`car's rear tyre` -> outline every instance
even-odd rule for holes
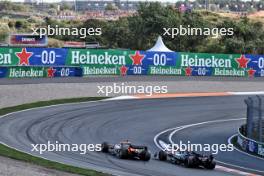
[[[167,153],[161,150],[160,152],[159,150],[158,156],[159,160],[163,161],[167,160]]]
[[[215,161],[212,161],[212,162],[204,166],[207,170],[208,169],[213,170],[214,169],[216,165]]]
[[[144,151],[146,152],[143,152],[140,158],[141,160],[145,161],[149,161],[151,159],[151,155],[148,151]]]
[[[101,151],[104,153],[108,153],[109,149],[109,144],[107,142],[103,142],[101,145]]]
[[[121,159],[127,159],[128,157],[128,153],[127,149],[120,149],[120,150],[117,154],[118,158]]]
[[[186,159],[184,163],[185,167],[190,168],[196,167],[195,166],[194,158],[192,157],[190,157]]]

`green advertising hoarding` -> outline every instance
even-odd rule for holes
[[[15,55],[22,49],[18,48],[0,48],[0,66],[4,66],[5,64],[5,66],[18,65],[19,63],[19,58]]]
[[[169,75],[180,76],[184,75],[184,70],[182,68],[175,66],[149,66],[148,71],[148,75]]]
[[[47,77],[47,69],[49,68],[41,67],[10,67],[8,73],[7,77],[10,78],[34,78]]]
[[[78,77],[82,76],[82,69],[81,69],[78,67],[50,67],[30,66],[11,66],[9,67],[0,67],[0,77],[2,78],[6,77],[7,78],[44,78],[63,77]]]
[[[252,70],[246,66],[249,61],[244,55],[234,54],[220,54],[198,53],[192,53],[180,52],[176,59],[176,65],[155,66],[149,65],[148,70],[148,75],[173,75],[178,76],[176,75],[185,76],[236,76],[241,77],[252,76]]]
[[[127,50],[107,50],[99,49],[95,50],[79,49],[69,49],[67,58],[66,63],[66,65],[71,66],[81,66],[83,69],[83,75],[120,75],[120,70],[122,66],[132,64],[132,59],[128,56],[135,53],[135,51]]]
[[[189,67],[193,68],[193,74],[191,75],[198,76],[202,76],[206,75],[211,76],[209,75],[216,76],[240,76],[238,77],[248,76],[247,72],[244,65],[243,60],[241,62],[241,57],[243,57],[242,55],[234,54],[219,54],[197,53],[185,53],[181,52],[179,55],[179,62],[177,62],[177,66],[180,67]],[[206,69],[201,69],[204,68]]]
[[[238,66],[236,60],[238,58],[240,58],[240,55],[224,54],[218,54],[198,53],[186,53],[180,52],[179,55],[179,61],[176,66],[181,67],[199,67],[218,68],[238,68]]]
[[[245,69],[229,68],[230,69],[222,68],[214,68],[213,71],[212,76],[233,76],[242,77],[249,76],[246,70]]]
[[[203,53],[172,52],[144,51],[109,49],[73,49],[51,48],[0,48],[0,66],[8,67],[19,66],[32,66],[36,67],[29,70],[30,73],[22,73],[28,75],[33,75],[27,77],[42,77],[41,75],[37,76],[35,69],[39,67],[63,66],[78,67],[81,71],[83,76],[92,75],[161,75],[184,76],[228,76],[247,77],[264,76],[264,55],[252,55]],[[20,77],[20,70],[17,74],[13,67],[11,70],[10,68],[11,77]]]
[[[82,66],[83,71],[83,75],[121,75],[120,70],[122,66],[116,66],[102,65],[104,66],[98,65],[100,66]]]

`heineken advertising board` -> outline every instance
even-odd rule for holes
[[[0,77],[15,78],[39,78],[46,77],[50,78],[57,77],[73,77],[82,76],[82,69],[81,69],[78,67],[38,67],[18,66],[13,66],[11,67],[0,67]]]
[[[153,74],[166,75],[174,75],[197,76],[228,76],[247,77],[264,76],[264,71],[262,71],[262,67],[264,67],[264,61],[263,57],[259,56],[250,55],[228,54],[219,54],[197,53],[186,53],[182,52],[177,54],[176,63],[174,66],[166,65],[167,66],[161,65],[149,66],[148,74],[153,75]]]
[[[245,76],[245,69],[241,69],[247,67],[240,66],[238,60],[239,60],[241,56],[240,55],[224,54],[218,54],[196,53],[183,53],[183,52],[179,54],[179,61],[176,66],[182,68],[184,68],[185,72],[185,75],[190,76],[241,76]]]
[[[248,69],[248,74],[251,74],[252,76],[259,77],[263,77],[264,75],[264,55],[245,55],[245,58],[249,59],[248,61],[248,65],[249,71]]]
[[[177,66],[180,67],[185,67],[186,69],[190,69],[191,71],[190,75],[197,76],[233,76],[242,77],[247,76],[252,77],[256,76],[255,73],[256,70],[253,70],[252,65],[252,63],[257,62],[255,58],[251,55],[226,54],[217,54],[195,53],[180,53],[180,61]]]
[[[120,75],[122,71],[124,73],[128,72],[127,71],[125,65],[130,65],[132,62],[129,56],[134,53],[132,52],[134,51],[126,50],[104,50],[98,49],[98,50],[76,49],[69,49],[68,54],[66,61],[66,64],[72,66],[81,66],[83,70],[83,75]]]
[[[67,55],[67,49],[57,48],[0,48],[0,66],[64,66],[65,64],[66,59]]]
[[[142,61],[143,65],[142,67],[146,70],[146,74],[151,75],[181,75],[182,71],[181,72],[181,68],[177,67],[178,68],[175,67],[177,62],[178,62],[178,53],[174,52],[161,52],[145,51],[147,52],[142,52],[142,53],[144,60]]]
[[[41,67],[68,67],[72,69],[71,67],[79,68],[80,75],[84,76],[95,75],[152,75],[197,76],[226,76],[249,77],[257,77],[264,76],[264,55],[219,54],[197,53],[173,52],[136,51],[132,50],[102,49],[77,49],[55,48],[0,48],[0,66],[6,67],[23,66],[31,66],[30,71],[38,70],[39,68],[46,69]],[[3,77],[7,71],[9,74],[10,68],[6,71],[2,70],[0,73],[0,77]],[[54,76],[61,76],[58,70]]]
[[[83,75],[141,75],[145,75],[150,74],[149,70],[152,65],[154,70],[156,67],[169,65],[174,66],[176,65],[177,57],[177,52],[155,52],[135,51],[127,50],[129,51],[105,50],[80,50],[73,49],[75,50],[70,50],[70,54],[68,56],[67,60],[67,64],[72,65],[77,65],[82,66],[83,70]],[[158,70],[152,75],[161,73]]]

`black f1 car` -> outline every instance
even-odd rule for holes
[[[155,153],[154,157],[162,161],[168,161],[174,164],[183,165],[189,168],[196,168],[201,166],[207,169],[214,169],[216,164],[212,155],[202,155],[194,152],[186,151],[175,151],[177,152],[169,151],[164,151],[162,150],[157,153]]]
[[[101,147],[102,149],[101,151],[105,153],[109,153],[116,156],[121,159],[129,159],[127,158],[133,159],[137,159],[145,161],[149,161],[151,157],[151,155],[146,146],[139,146],[133,145],[129,142],[127,141],[123,141],[125,142],[121,142],[118,144],[113,145],[106,143],[108,142],[103,142]]]

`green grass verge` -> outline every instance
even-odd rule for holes
[[[37,157],[24,153],[8,147],[4,145],[0,144],[0,155],[3,156],[18,160],[24,161],[51,169],[54,169],[66,172],[83,175],[88,176],[106,176],[107,174],[91,170],[81,168],[63,164],[56,162],[51,161]],[[26,104],[10,107],[0,109],[0,115],[5,115],[5,114],[13,112],[27,109],[32,108],[47,106],[51,105],[68,103],[81,102],[100,100],[106,98],[104,97],[87,97],[83,98],[62,99],[47,101],[43,101],[32,103]]]

